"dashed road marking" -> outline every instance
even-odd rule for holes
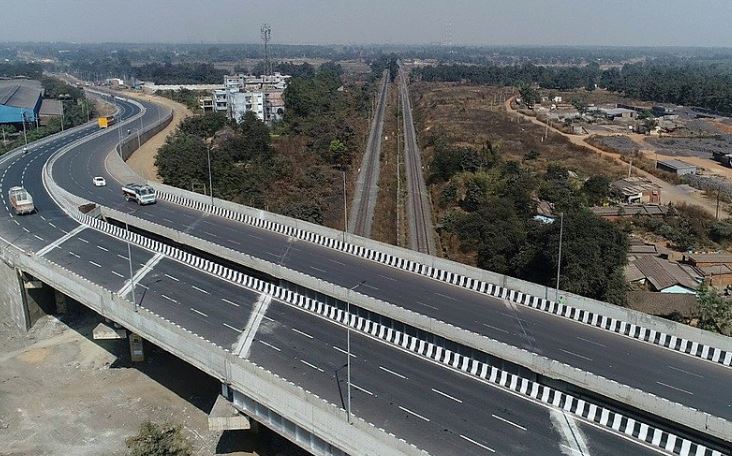
[[[677,391],[685,393],[690,395],[694,395],[694,393],[677,387],[672,386],[662,382],[657,382],[659,381],[655,382],[658,384]]]
[[[101,268],[103,267],[99,264],[90,260],[88,260],[89,263],[99,268]]]
[[[521,429],[524,431],[528,430],[526,428],[520,425],[502,417],[492,414],[491,416],[496,419],[503,422],[515,427]]]
[[[337,346],[333,346],[334,349],[346,355],[348,355],[348,352],[345,350]],[[351,353],[350,356],[350,357],[355,358],[357,358],[357,356]]]
[[[161,297],[167,300],[172,302],[177,303],[177,300],[174,299],[167,296],[163,294],[161,294]]]
[[[379,370],[380,369],[386,372],[403,379],[407,379],[407,377],[403,375],[389,369],[382,366],[379,366]]]
[[[196,309],[191,307],[190,310],[206,318],[208,318],[208,315],[203,312],[200,311]]]
[[[300,361],[304,364],[312,368],[321,372],[322,373],[324,373],[324,370],[317,366],[306,361],[301,359]]]
[[[308,338],[313,339],[313,335],[312,337],[311,335],[299,330],[295,328],[291,328],[292,330],[293,331],[304,336]]]
[[[177,282],[180,280],[175,277],[168,274],[164,274],[166,277]]]
[[[99,245],[96,246],[96,247],[101,250],[107,252],[108,252],[110,251],[106,248]]]
[[[430,422],[430,419],[423,416],[413,411],[402,406],[398,406],[398,408],[405,412],[410,414],[427,422]]]
[[[257,341],[264,345],[277,351],[281,351],[281,349],[271,344],[261,340],[259,340]]]
[[[224,326],[237,332],[240,333],[242,332],[242,330],[234,327],[230,325],[226,324],[228,323],[223,323],[223,327]]]
[[[351,386],[355,389],[359,390],[371,396],[374,396],[374,394],[368,390],[357,385],[351,382]]]
[[[112,270],[111,272],[115,275],[121,278],[124,278],[125,276],[117,272]]]
[[[460,437],[469,442],[475,445],[491,452],[493,453],[497,452],[495,450],[470,438],[460,433]]]
[[[594,361],[590,358],[573,352],[567,350],[561,349],[559,350],[570,355],[583,359],[587,361]]]
[[[240,305],[225,298],[221,298],[222,301],[234,306],[239,307],[240,307]]]
[[[205,294],[209,294],[209,292],[205,290],[194,285],[191,285],[192,288],[196,290]]]
[[[462,403],[463,401],[448,394],[434,388],[432,388],[432,391],[445,397],[459,403]]]

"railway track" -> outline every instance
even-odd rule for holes
[[[404,147],[404,159],[406,174],[408,195],[407,204],[407,215],[409,230],[409,248],[424,253],[432,255],[437,255],[434,234],[430,198],[423,175],[420,150],[417,143],[410,101],[407,86],[407,78],[404,70],[400,66],[399,78],[400,96],[403,115]]]
[[[382,139],[384,114],[388,90],[388,70],[384,70],[376,107],[366,147],[362,160],[355,188],[349,215],[348,232],[361,236],[370,237],[373,223],[374,214],[378,192],[378,187],[380,166],[381,144]]]

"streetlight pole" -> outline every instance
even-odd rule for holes
[[[348,423],[352,425],[351,398],[351,349],[350,351],[351,343],[351,323],[352,317],[350,311],[350,293],[367,281],[363,280],[348,290],[346,296],[347,313],[348,317],[347,322],[347,411]]]
[[[342,170],[343,192],[344,219],[343,241],[345,244],[346,238],[346,233],[348,230],[348,212],[347,208],[346,183],[346,172]]]
[[[128,253],[129,273],[131,288],[131,294],[135,312],[139,311],[135,296],[135,284],[133,278],[134,276],[133,271],[133,267],[131,255],[131,244],[129,238],[131,235],[129,228],[129,219],[132,213],[130,211],[125,219],[125,225],[127,233],[127,247]]]
[[[559,245],[558,254],[557,271],[555,293],[555,302],[558,302],[558,296],[560,280],[561,261],[562,249],[563,227],[563,212],[560,212],[560,230]]]
[[[211,153],[212,147],[210,143],[207,147],[207,152],[208,172],[209,182],[211,201],[211,205],[214,206],[213,186],[212,183],[211,161]]]

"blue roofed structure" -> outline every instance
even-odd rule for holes
[[[34,122],[37,120],[42,101],[43,90],[39,81],[27,80],[2,80],[0,83],[0,124],[12,123]]]

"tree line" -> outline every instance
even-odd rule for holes
[[[593,90],[598,87],[622,93],[629,97],[644,100],[699,107],[723,114],[732,115],[732,66],[727,62],[711,61],[693,61],[668,59],[643,63],[626,64],[621,68],[602,69],[595,63],[583,66],[551,67],[528,64],[503,66],[491,65],[440,65],[415,69],[414,74],[427,81],[466,82],[480,84],[511,86],[536,84],[544,88],[562,90],[582,88]]]

